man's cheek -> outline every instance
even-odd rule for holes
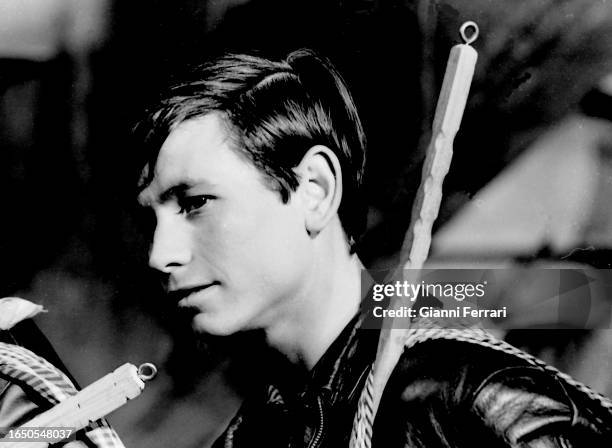
[[[221,219],[217,219],[211,227],[209,234],[214,241],[223,240],[228,246],[245,247],[259,240],[261,231],[266,229],[265,223],[262,223],[258,216],[253,214],[248,209],[241,212],[237,211],[236,213],[226,215]]]

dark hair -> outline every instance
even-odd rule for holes
[[[363,232],[365,225],[365,207],[359,197],[365,162],[365,137],[353,100],[341,77],[330,62],[309,50],[298,50],[288,55],[287,59],[279,62],[248,55],[225,55],[199,67],[191,73],[187,79],[171,87],[158,103],[135,128],[138,141],[144,142],[148,167],[154,167],[161,146],[172,130],[184,121],[216,112],[220,114],[229,126],[236,151],[245,156],[263,173],[273,188],[278,190],[285,204],[300,183],[293,169],[312,146],[319,144],[329,147],[338,157],[343,175],[343,196],[339,209],[339,217],[353,251],[354,243]],[[154,170],[150,169],[146,185],[152,180]]]

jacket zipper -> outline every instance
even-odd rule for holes
[[[316,448],[320,442],[322,438],[324,430],[324,422],[325,424],[323,408],[322,399],[319,395],[317,401],[319,413],[319,426],[317,430],[308,447],[309,448]]]

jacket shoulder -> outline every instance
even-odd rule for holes
[[[509,368],[529,367],[529,363],[525,360],[500,351],[479,345],[456,340],[439,339],[422,342],[405,349],[396,366],[387,384],[386,393],[387,389],[402,393],[400,395],[403,401],[421,401],[430,396],[436,396],[449,404],[453,403],[458,404],[464,403],[471,398],[483,382],[496,372]]]

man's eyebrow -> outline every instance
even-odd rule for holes
[[[153,202],[157,202],[161,204],[165,203],[174,198],[179,198],[183,197],[187,195],[187,191],[198,186],[203,185],[209,188],[211,188],[216,185],[206,180],[201,179],[199,180],[193,180],[183,181],[166,189],[153,200]],[[144,206],[151,206],[151,203],[149,201],[146,205],[140,201],[140,197],[143,191],[149,187],[145,187],[139,194],[139,202]]]
[[[193,185],[188,183],[180,183],[169,188],[162,192],[159,196],[159,200],[162,204],[173,198],[177,198],[185,195],[186,191],[193,187]]]
[[[193,189],[198,187],[213,188],[217,185],[205,179],[193,179],[189,178],[175,185],[170,187],[162,192],[159,196],[159,201],[163,203],[173,198],[178,198],[182,197],[186,195],[188,190]]]

